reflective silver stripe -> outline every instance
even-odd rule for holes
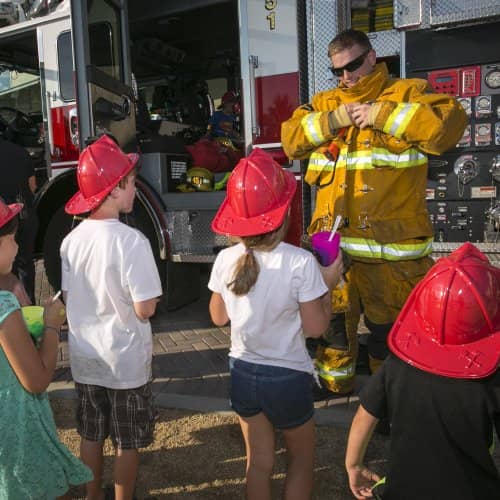
[[[407,260],[416,259],[427,255],[432,252],[432,244],[433,238],[429,238],[424,242],[420,244],[403,244],[393,243],[381,245],[374,240],[369,239],[346,237],[342,237],[340,245],[350,255],[369,258],[374,258],[394,261],[401,260]]]
[[[391,166],[397,168],[402,168],[411,167],[424,164],[427,162],[427,156],[416,149],[412,148],[407,150],[400,154],[396,154],[382,148],[374,148],[373,150],[372,161],[374,165],[381,166]]]
[[[320,124],[320,120],[321,112],[316,112],[314,113],[310,113],[302,118],[301,123],[305,134],[310,143],[317,146],[325,142],[326,140],[321,130]]]
[[[395,137],[400,137],[406,128],[407,124],[420,106],[420,104],[400,103],[396,107],[389,117],[383,128],[383,132],[394,136]]]
[[[349,170],[365,169],[369,169],[374,168],[372,164],[372,151],[358,151],[358,152],[339,155],[337,162],[337,166],[340,168],[346,168]]]
[[[336,370],[328,368],[320,362],[316,360],[315,363],[318,369],[319,376],[327,380],[330,380],[346,378],[354,376],[354,364],[351,363],[343,368]]]
[[[331,161],[324,155],[320,153],[313,153],[310,157],[308,165],[308,170],[320,172],[323,171],[333,171],[335,163]]]
[[[427,163],[427,159],[426,155],[417,150],[412,148],[400,154],[392,153],[386,149],[382,148],[374,148],[373,150],[367,151],[360,151],[339,155],[337,162],[337,168],[347,168],[349,170],[357,170],[372,169],[378,167],[409,168]]]
[[[347,154],[344,152],[339,155],[337,162],[337,168],[346,168],[349,170],[367,170],[379,167],[408,168],[426,164],[427,162],[427,156],[416,149],[412,148],[400,154],[392,153],[388,150],[383,148],[374,148],[373,150],[359,151]],[[315,152],[311,154],[309,161],[309,169],[312,171],[332,171],[334,166],[334,162],[330,161],[323,153]]]

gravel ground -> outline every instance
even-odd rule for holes
[[[236,417],[230,413],[199,413],[182,410],[160,409],[154,444],[142,451],[140,472],[136,493],[138,499],[166,498],[182,500],[186,499],[195,500],[223,499],[232,500],[244,498],[244,482],[245,454],[244,445]],[[344,453],[348,430],[331,426],[320,426],[317,431],[314,500],[344,500],[351,499],[343,466]],[[61,440],[69,447],[74,454],[78,455],[79,438],[74,428],[74,400],[52,399],[52,405]],[[273,478],[273,498],[279,498],[283,483],[285,468],[285,452],[282,438],[278,436],[276,451],[275,474]],[[388,442],[386,438],[375,436],[369,448],[367,458],[373,468],[382,473],[385,464],[385,452]],[[112,446],[106,441],[105,482],[111,483],[111,468]],[[73,497],[80,497],[84,495],[82,488],[73,488]]]

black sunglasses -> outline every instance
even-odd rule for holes
[[[329,69],[333,75],[339,78],[343,76],[344,71],[347,71],[351,73],[355,71],[361,67],[371,49],[368,49],[356,58],[347,64],[342,67],[338,68],[333,67],[332,65]]]

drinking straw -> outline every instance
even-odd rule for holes
[[[328,242],[331,242],[340,224],[341,220],[341,216],[339,214],[336,218],[334,225],[331,231],[330,235],[328,239]]]

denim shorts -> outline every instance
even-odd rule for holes
[[[231,379],[230,400],[232,409],[241,417],[250,417],[262,412],[277,429],[286,429],[300,426],[305,423],[313,416],[314,406],[312,389],[313,385],[313,376],[308,373],[282,367],[250,363],[239,359],[230,358],[230,369]]]

